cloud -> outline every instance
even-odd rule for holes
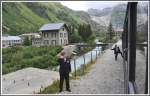
[[[121,3],[127,3],[127,1],[59,1],[60,3],[68,7],[69,8],[73,9],[74,10],[81,10],[85,11],[89,9],[89,8],[102,9],[108,7],[112,7]]]
[[[74,10],[84,10],[84,12],[87,8],[86,3],[85,1],[60,1],[61,3],[62,4]]]

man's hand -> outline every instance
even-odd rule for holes
[[[64,59],[64,56],[61,56],[58,58],[63,59]]]

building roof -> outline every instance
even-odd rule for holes
[[[42,31],[51,30],[59,30],[63,25],[64,27],[65,23],[47,23],[49,24],[45,24],[38,30]]]
[[[2,36],[2,40],[20,40],[22,39],[18,36]]]
[[[40,38],[41,37],[39,33],[25,33],[18,36],[22,37],[29,36],[33,36],[35,38]]]
[[[23,33],[25,34],[21,34],[20,36],[24,36],[35,35],[39,35],[39,33]]]

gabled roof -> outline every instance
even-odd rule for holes
[[[35,35],[39,35],[39,33],[25,33],[18,36],[26,36]]]
[[[60,28],[66,24],[64,23],[47,23],[49,24],[45,24],[38,30],[42,31],[51,30],[57,30],[62,29]]]

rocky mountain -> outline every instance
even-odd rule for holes
[[[91,15],[100,17],[103,16],[110,14],[112,12],[112,8],[110,7],[106,8],[105,8],[101,10],[91,8],[90,10],[89,8],[87,12]]]
[[[126,10],[127,5],[125,4],[121,4],[117,5],[113,7],[105,8],[101,10],[95,9],[90,9],[87,11],[90,15],[92,19],[93,20],[102,26],[108,26],[111,21],[112,23],[114,28],[122,28],[123,26],[125,16]],[[137,15],[137,21],[138,25],[144,24],[147,20],[148,8],[148,4],[146,3],[138,3],[137,10],[138,14]]]
[[[100,25],[93,20],[92,20],[90,15],[86,12],[82,11],[76,11],[76,13],[75,14],[81,18],[81,19],[90,24],[91,24],[93,31],[98,32],[102,30],[103,30],[103,26]]]

